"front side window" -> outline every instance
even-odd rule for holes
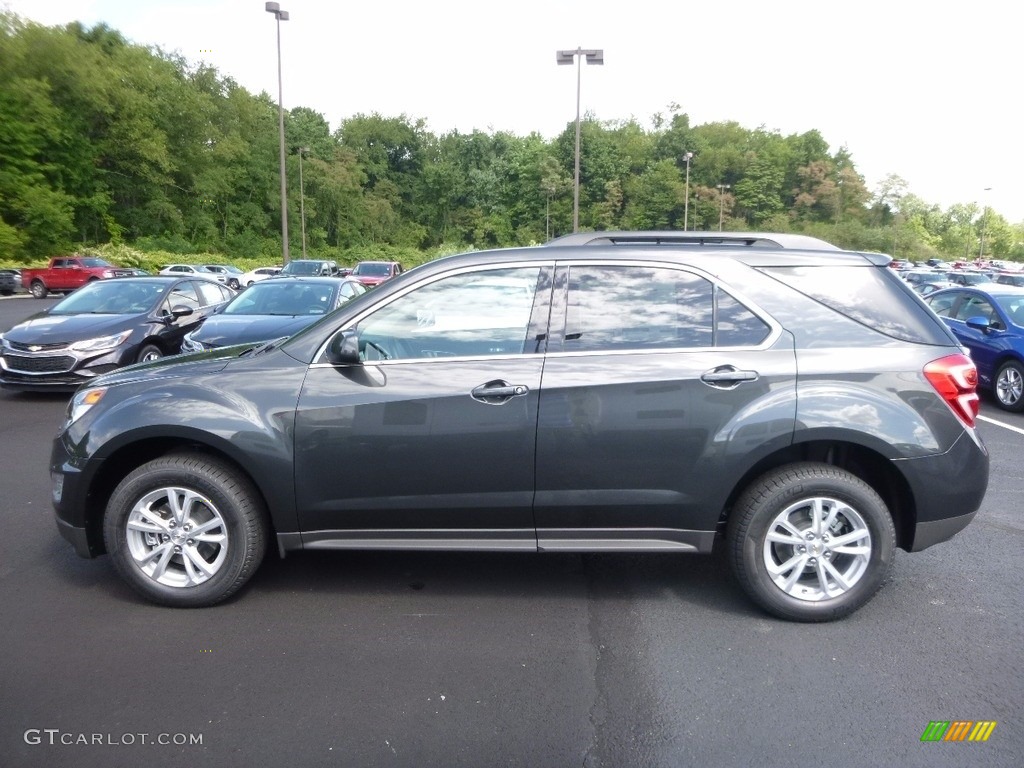
[[[988,321],[998,321],[998,316],[991,302],[981,297],[972,295],[965,297],[956,313],[955,319],[966,321],[972,318],[981,317]]]
[[[200,281],[195,283],[199,293],[203,299],[203,303],[207,305],[215,305],[226,301],[231,297],[229,292],[218,283],[214,283],[211,281]]]
[[[165,304],[165,309],[169,311],[179,307],[188,307],[196,311],[200,306],[200,301],[195,288],[191,281],[185,281],[174,286]]]
[[[572,266],[569,272],[565,323],[561,351],[599,351],[645,349],[698,348],[717,346],[753,346],[761,343],[770,334],[770,327],[737,300],[705,278],[683,271],[665,268],[628,266]]]
[[[541,270],[538,266],[478,271],[449,276],[423,286],[403,295],[362,320],[357,326],[361,353],[366,360],[508,355],[535,351],[527,340]]]

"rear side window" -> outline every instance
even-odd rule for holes
[[[770,333],[770,327],[737,300],[705,278],[686,272],[662,267],[610,266],[572,266],[570,270],[565,322],[561,351],[595,351],[641,349],[702,348],[717,346],[753,346],[762,342]]]
[[[802,266],[798,267],[774,267],[762,268],[763,272],[810,298],[855,321],[889,337],[917,343],[949,345],[951,339],[945,328],[923,305],[910,289],[886,267],[864,266]]]

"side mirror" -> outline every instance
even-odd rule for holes
[[[329,343],[326,354],[329,362],[336,365],[357,365],[361,363],[359,353],[359,341],[357,331],[345,330],[335,335]]]
[[[969,317],[965,322],[968,327],[986,333],[994,329],[992,324],[989,320],[982,316]]]
[[[194,310],[190,307],[181,305],[171,307],[170,315],[175,319],[192,315]]]

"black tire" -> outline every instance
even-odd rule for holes
[[[729,561],[741,586],[762,609],[783,619],[808,622],[830,621],[849,615],[867,602],[885,582],[895,550],[895,526],[885,503],[869,485],[845,470],[826,464],[802,463],[783,467],[759,478],[742,494],[727,523]],[[824,531],[813,523],[815,504],[834,521]],[[836,580],[832,572],[841,572],[848,585]],[[769,572],[769,562],[778,570],[774,575]],[[837,547],[835,543],[840,537],[847,540]],[[768,545],[770,531],[777,537]],[[779,524],[784,517],[787,527]]]
[[[39,299],[44,299],[48,296],[48,291],[45,285],[39,280],[35,280],[30,285],[30,291],[34,298]]]
[[[1012,412],[1019,412],[1024,411],[1024,366],[1015,360],[1009,360],[1002,365],[997,373],[993,387],[993,392],[996,401],[1000,408]]]
[[[164,357],[164,353],[159,347],[154,344],[145,344],[140,350],[137,358],[137,362],[145,362],[159,359]]]
[[[246,583],[261,563],[267,544],[266,512],[253,484],[231,466],[218,459],[199,454],[173,453],[142,465],[123,479],[109,499],[104,520],[104,542],[121,577],[139,593],[154,603],[176,607],[207,607],[226,599]],[[168,503],[172,494],[178,502],[181,513],[176,521]],[[189,539],[189,531],[199,530],[206,538]],[[196,570],[200,562],[209,573]],[[194,494],[190,502],[185,494]],[[149,510],[142,518],[141,509]]]

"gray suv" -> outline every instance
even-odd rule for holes
[[[766,611],[787,619],[822,622],[847,615],[868,601],[885,580],[896,548],[915,552],[949,539],[970,522],[983,500],[989,459],[975,428],[977,371],[952,334],[888,266],[888,256],[841,251],[821,241],[779,234],[663,233],[578,234],[540,247],[469,253],[436,260],[388,281],[288,339],[159,361],[103,376],[75,393],[52,452],[53,497],[59,529],[83,557],[109,553],[122,577],[149,600],[172,606],[208,606],[229,597],[252,576],[267,550],[370,549],[709,553],[720,539],[741,587]]]

